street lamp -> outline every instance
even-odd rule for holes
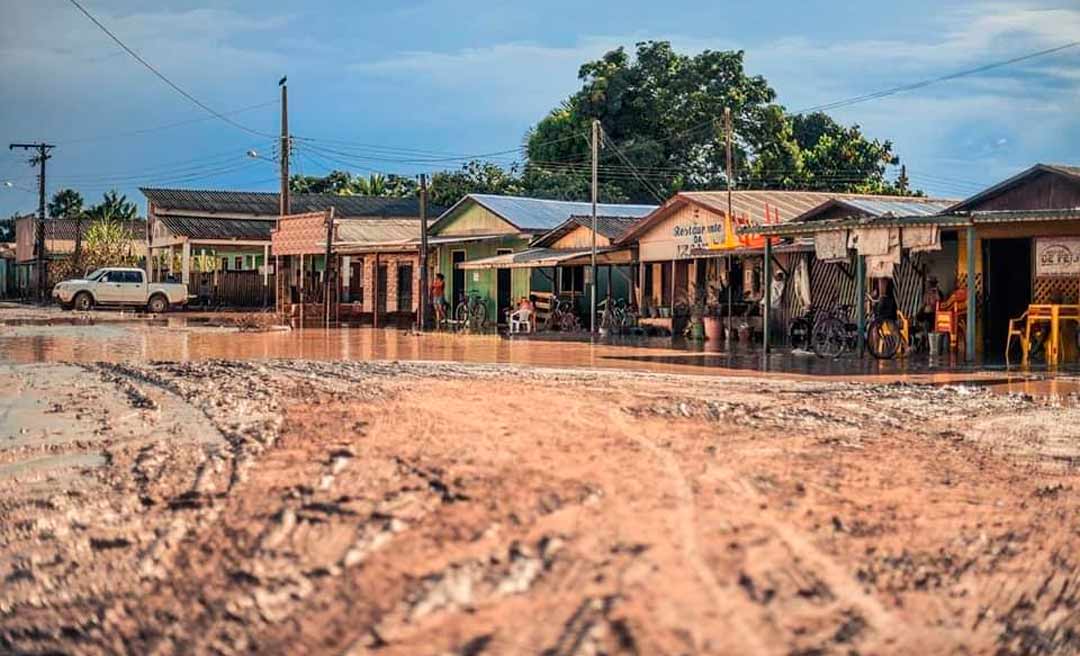
[[[257,159],[273,163],[278,163],[274,159],[260,155],[256,150],[252,149],[247,151],[246,155],[250,158]]]

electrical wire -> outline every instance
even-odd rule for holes
[[[231,119],[207,105],[175,83],[122,41],[92,14],[77,0],[68,0],[73,5],[126,52],[171,88],[194,104],[218,119],[232,126],[254,135],[273,138],[275,136],[251,128]]]
[[[808,107],[792,113],[800,114],[823,111],[844,107],[885,97],[984,72],[1021,62],[1046,56],[1079,46],[1080,41],[1074,41],[1062,45],[1015,57],[1005,60],[991,63],[941,76],[845,99]]]
[[[55,142],[59,145],[70,145],[109,140],[116,138],[152,134],[161,131],[214,119],[214,116],[203,116],[158,126],[96,136]],[[226,116],[239,114],[279,104],[279,100],[275,99],[271,101],[224,112],[221,113]]]

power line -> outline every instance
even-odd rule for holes
[[[858,96],[813,106],[792,113],[797,114],[822,111],[844,107],[888,96],[907,91],[913,90],[1010,65],[1016,63],[1046,56],[1072,48],[1080,45],[1080,41],[1075,41],[1059,46],[964,70],[945,75]]]
[[[132,57],[170,87],[194,104],[220,120],[237,128],[258,136],[267,137],[274,137],[272,135],[255,130],[233,120],[213,109],[179,86],[162,73],[121,40],[76,0],[68,0],[74,6]]]
[[[136,136],[154,133],[160,131],[206,121],[215,118],[214,116],[204,116],[158,126],[108,134],[104,134],[92,137],[81,138],[57,142],[61,145],[67,145],[107,140],[119,137]],[[221,113],[225,116],[234,115],[279,104],[277,100],[275,100],[232,110]]]

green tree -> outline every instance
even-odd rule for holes
[[[464,196],[471,193],[479,193],[509,195],[522,193],[521,181],[517,173],[516,166],[505,169],[494,163],[476,160],[465,163],[459,170],[437,172],[432,177],[429,194],[430,202],[436,205],[451,206]]]
[[[601,174],[629,200],[653,202],[681,189],[717,188],[726,185],[725,148],[722,121],[725,108],[731,108],[736,184],[743,188],[821,188],[845,175],[844,188],[865,188],[887,193],[896,190],[884,180],[885,165],[896,161],[889,142],[868,141],[855,126],[847,129],[823,114],[792,118],[776,100],[776,93],[763,77],[745,73],[743,51],[705,51],[695,55],[677,54],[667,41],[638,42],[633,57],[621,47],[581,66],[578,74],[583,86],[541,120],[526,136],[526,189],[539,180],[542,189],[558,176],[588,178],[590,123],[598,118],[605,134],[621,151],[608,146],[601,154]],[[849,154],[849,166],[841,166]]]
[[[56,192],[48,204],[48,213],[52,218],[75,219],[75,240],[73,258],[77,266],[82,261],[83,221],[85,217],[84,200],[80,193],[72,189],[63,189]]]
[[[899,158],[893,153],[891,141],[868,140],[862,133],[859,125],[843,126],[824,113],[805,114],[792,117],[793,133],[802,151],[805,163],[804,187],[856,193],[894,194],[903,195],[909,193],[906,182],[899,180],[892,182],[886,179],[886,166],[899,164]]]
[[[127,200],[126,195],[122,195],[113,190],[105,193],[101,202],[89,208],[86,213],[88,217],[95,221],[101,219],[122,221],[134,219],[137,215],[138,210],[135,204]]]
[[[76,218],[82,215],[84,207],[84,200],[82,196],[78,191],[71,189],[63,189],[56,192],[52,197],[47,207],[48,215],[54,218]]]

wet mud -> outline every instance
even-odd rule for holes
[[[1,398],[0,459],[23,468],[0,472],[0,651],[19,653],[635,654],[1072,653],[1080,649],[1080,500],[1079,409],[977,387],[692,376],[453,363],[208,360],[190,362],[113,362],[8,366],[15,391]],[[94,461],[35,465],[40,457],[95,456]]]

